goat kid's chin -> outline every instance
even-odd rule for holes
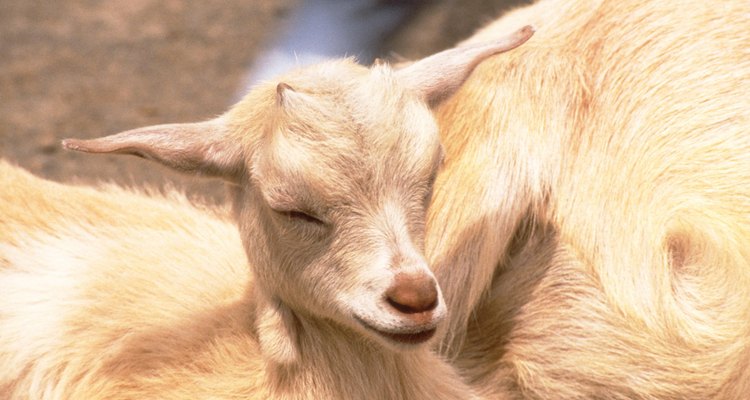
[[[392,308],[387,299],[376,302],[386,304],[377,304],[372,307],[355,307],[351,314],[357,329],[367,337],[384,346],[393,350],[403,350],[416,348],[432,339],[446,316],[446,308],[442,298],[438,298],[434,306],[427,310],[406,313]]]

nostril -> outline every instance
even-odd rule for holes
[[[386,300],[393,308],[402,313],[407,314],[421,313],[434,310],[437,306],[438,302],[438,295],[436,283],[431,277],[423,274],[418,275],[398,274],[395,278],[394,284],[386,291]]]
[[[421,304],[411,303],[400,301],[395,299],[391,297],[387,297],[387,302],[394,308],[400,312],[406,314],[412,314],[424,312],[433,310],[437,305],[437,299],[428,304]]]

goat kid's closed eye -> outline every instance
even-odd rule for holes
[[[273,209],[274,213],[290,221],[317,225],[322,227],[328,224],[316,216],[311,215],[311,213],[298,210],[283,210]]]

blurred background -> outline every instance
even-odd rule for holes
[[[67,137],[92,138],[146,125],[204,120],[222,113],[258,80],[270,78],[289,67],[325,57],[355,55],[365,63],[376,57],[395,59],[414,59],[452,46],[509,8],[528,2],[523,0],[227,0],[223,2],[178,0],[130,0],[126,2],[90,0],[1,0],[0,9],[0,156],[41,176],[58,181],[81,182],[113,181],[125,185],[175,186],[217,202],[224,202],[224,188],[220,182],[188,178],[146,161],[126,156],[94,156],[62,151],[60,140]]]

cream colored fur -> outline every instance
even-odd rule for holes
[[[517,51],[483,62],[460,90],[437,110],[447,160],[438,178],[428,220],[427,250],[451,312],[449,334],[441,348],[488,398],[603,399],[750,399],[750,2],[743,0],[691,3],[673,0],[545,0],[513,12],[486,27],[466,43],[477,42],[532,22],[538,30],[535,37]]]
[[[335,323],[322,320],[299,318],[301,358],[289,366],[276,364],[259,343],[260,313],[239,234],[227,212],[196,207],[173,193],[170,198],[131,192],[115,187],[95,188],[67,186],[42,180],[16,168],[0,162],[0,183],[5,189],[0,196],[4,216],[0,221],[0,349],[0,398],[7,399],[318,399],[379,398],[410,399],[432,398],[461,399],[474,396],[449,366],[427,350],[387,351]]]
[[[233,204],[230,217],[201,210],[181,199],[148,196],[115,188],[97,189],[65,186],[39,179],[1,162],[0,166],[0,236],[0,397],[11,399],[461,399],[476,398],[454,370],[425,346],[446,316],[445,304],[423,255],[424,221],[434,179],[441,161],[440,139],[430,109],[455,91],[481,60],[524,43],[533,32],[527,27],[503,40],[446,51],[394,72],[387,64],[368,69],[348,60],[333,61],[287,74],[282,81],[260,85],[226,114],[207,122],[146,127],[94,140],[65,140],[65,148],[95,153],[128,153],[151,159],[178,170],[220,177],[230,182]]]
[[[449,367],[426,351],[399,354],[381,351],[352,334],[342,335],[334,324],[320,322],[303,328],[308,332],[301,347],[310,351],[290,370],[269,363],[258,345],[257,308],[252,299],[253,284],[237,229],[226,215],[200,209],[175,195],[170,198],[149,196],[112,187],[100,189],[66,186],[42,180],[7,164],[0,164],[0,181],[7,189],[0,196],[6,215],[0,222],[3,242],[0,246],[0,287],[3,293],[0,308],[0,391],[3,399],[162,399],[213,398],[217,399],[320,398],[421,398],[435,389],[446,399],[471,396]]]

